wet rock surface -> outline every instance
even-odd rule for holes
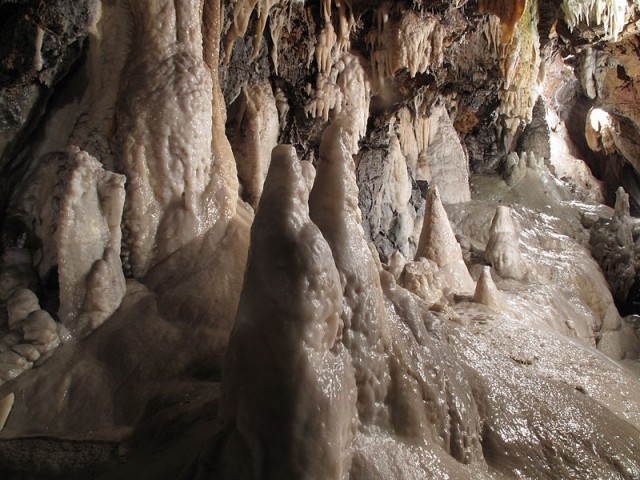
[[[638,294],[635,223],[637,130],[637,2],[465,1],[452,2],[274,1],[37,2],[0,0],[0,220],[0,476],[8,478],[264,479],[271,478],[365,479],[446,478],[638,478],[640,471],[640,342],[635,315]],[[622,183],[614,210],[604,205]]]

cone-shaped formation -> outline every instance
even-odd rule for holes
[[[319,230],[308,217],[308,189],[293,147],[278,146],[274,149],[270,168],[252,229],[250,253],[235,325],[230,341],[223,376],[222,418],[230,432],[217,478],[306,478],[311,479],[346,478],[350,457],[345,453],[352,440],[356,397],[352,370],[346,351],[338,340],[340,315],[342,308],[342,289],[330,248]],[[238,457],[251,461],[237,462]]]
[[[389,347],[388,328],[379,271],[364,235],[358,203],[358,190],[354,171],[355,167],[350,148],[351,143],[349,131],[336,124],[332,124],[325,130],[320,147],[320,159],[314,184],[309,201],[311,217],[329,243],[339,273],[344,296],[344,307],[341,318],[344,325],[343,342],[352,356],[358,390],[358,417],[363,424],[384,424],[388,416],[386,401],[390,381],[386,353]]]
[[[473,293],[475,285],[463,260],[461,248],[456,239],[441,201],[437,187],[433,186],[429,188],[425,210],[424,222],[416,257],[423,257],[435,262],[441,270],[443,276],[449,287],[454,293],[467,294]]]
[[[491,276],[490,267],[485,266],[478,280],[473,298],[474,302],[485,305],[493,310],[497,312],[504,310],[505,306],[502,297]]]
[[[614,208],[614,216],[620,218],[628,218],[630,215],[630,206],[629,195],[625,191],[623,187],[619,187],[616,192],[616,198]]]
[[[527,272],[527,268],[520,255],[519,246],[519,238],[510,211],[509,207],[501,205],[497,207],[491,226],[489,240],[485,252],[485,258],[498,273],[501,277],[522,280],[525,276]]]
[[[407,264],[407,261],[403,254],[399,251],[395,251],[390,257],[388,270],[394,277],[396,281],[399,281],[406,264]]]

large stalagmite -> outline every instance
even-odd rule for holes
[[[348,478],[350,459],[346,454],[353,435],[356,395],[349,355],[340,341],[342,300],[339,276],[329,247],[319,230],[309,219],[307,200],[309,193],[293,146],[279,146],[274,151],[263,194],[252,229],[251,247],[240,304],[224,370],[221,415],[230,432],[220,460],[219,474],[224,478],[292,478],[339,479]]]
[[[331,248],[339,273],[344,296],[341,317],[343,342],[350,353],[353,361],[358,389],[358,412],[360,421],[368,426],[380,425],[388,421],[388,415],[384,403],[389,386],[388,367],[384,358],[388,345],[387,321],[377,268],[365,239],[361,223],[353,161],[350,151],[350,135],[340,126],[332,125],[324,132],[320,153],[320,161],[309,201],[312,221],[321,229]]]

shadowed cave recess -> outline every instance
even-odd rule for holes
[[[0,477],[4,480],[171,480],[640,479],[640,221],[640,3],[636,0],[374,0],[0,0]]]

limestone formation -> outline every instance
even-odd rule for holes
[[[389,1],[337,0],[57,0],[48,2],[0,0],[0,329],[0,476],[10,478],[80,478],[160,480],[298,479],[351,480],[562,478],[640,478],[640,381],[635,373],[640,346],[637,324],[620,317],[640,310],[640,226],[633,216],[640,206],[639,4],[622,0]]]
[[[491,268],[485,265],[477,282],[476,289],[473,296],[473,301],[480,304],[484,305],[497,312],[504,310],[505,305],[500,293],[491,276]]]
[[[439,268],[448,288],[454,293],[472,294],[475,287],[474,283],[463,260],[461,249],[456,239],[441,201],[438,188],[434,186],[429,188],[425,212],[425,216],[419,245],[415,257],[423,257],[436,263]]]
[[[258,203],[271,159],[271,151],[277,144],[279,129],[279,121],[275,98],[269,83],[265,81],[258,84],[244,87],[238,105],[239,112],[236,117],[236,123],[230,132],[230,141],[233,149],[242,190],[242,197],[255,208]]]
[[[402,275],[402,284],[404,288],[418,296],[430,306],[442,300],[444,292],[448,285],[447,280],[440,271],[438,265],[433,261],[426,258],[419,258],[414,262],[408,262],[404,267]]]
[[[41,167],[33,173],[20,197],[22,202],[15,207],[15,217],[28,225],[33,225],[32,235],[40,240],[40,247],[36,253],[35,264],[42,279],[54,275],[59,287],[59,318],[75,335],[84,336],[94,330],[115,311],[123,297],[125,288],[124,279],[120,258],[121,238],[121,222],[124,200],[124,177],[105,170],[96,159],[75,147],[71,147],[68,151],[49,155],[44,159]],[[89,321],[86,315],[93,315]]]
[[[358,195],[353,160],[350,150],[350,133],[339,125],[330,125],[323,135],[316,178],[309,199],[310,217],[321,230],[331,249],[340,277],[344,297],[341,321],[343,327],[342,340],[352,358],[358,392],[357,404],[359,421],[368,426],[381,425],[387,423],[389,414],[384,401],[388,393],[390,380],[386,355],[389,345],[387,318],[384,308],[384,300],[380,285],[379,271],[364,236],[358,204]]]
[[[251,252],[235,325],[229,344],[229,355],[225,364],[221,416],[231,429],[227,456],[220,459],[220,470],[226,475],[248,478],[283,478],[291,476],[310,478],[346,478],[350,462],[349,455],[345,455],[353,436],[356,395],[349,355],[338,339],[341,333],[342,288],[329,246],[317,227],[310,221],[307,201],[309,193],[293,146],[280,146],[275,149],[252,231]],[[308,436],[310,431],[314,432],[312,442]],[[238,462],[245,454],[247,459]]]
[[[406,258],[399,251],[395,251],[391,256],[389,260],[389,265],[388,270],[394,277],[396,281],[399,281],[404,269],[407,262]]]
[[[527,273],[527,268],[520,255],[518,233],[514,224],[509,207],[500,205],[496,208],[496,212],[492,220],[489,235],[489,239],[485,251],[485,258],[501,277],[519,280],[523,280]]]

